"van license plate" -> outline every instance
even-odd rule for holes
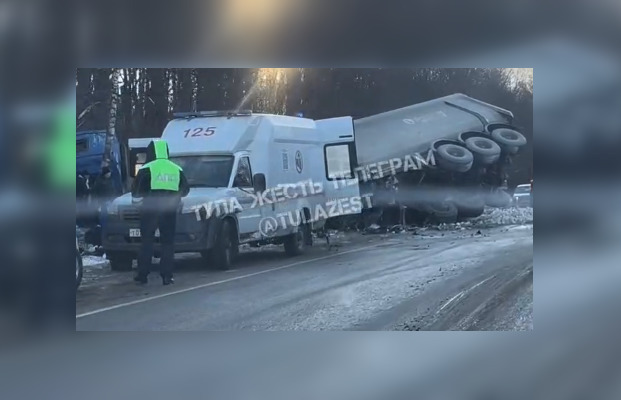
[[[132,237],[141,237],[141,233],[140,229],[130,229],[129,232],[129,236]],[[155,232],[155,237],[159,237],[160,236],[160,232],[158,228]]]

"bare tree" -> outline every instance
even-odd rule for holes
[[[116,137],[115,125],[116,125],[117,108],[119,101],[119,81],[121,77],[121,70],[117,68],[113,68],[110,75],[111,85],[109,100],[109,105],[108,122],[106,132],[106,138],[104,150],[104,157],[102,163],[102,167],[105,165],[109,165],[110,161],[110,156],[113,139]]]
[[[99,102],[95,102],[87,107],[81,112],[78,115],[76,119],[77,121],[77,129],[78,129],[85,123],[86,119],[87,118],[85,118],[92,109],[98,105],[99,105]]]

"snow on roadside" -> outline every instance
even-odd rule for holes
[[[278,245],[274,244],[267,244],[257,247],[253,247],[248,244],[241,244],[239,247],[239,251],[242,252],[259,252],[263,251],[267,249],[277,249],[281,248]]]
[[[486,208],[483,214],[478,217],[470,219],[466,221],[448,224],[441,224],[436,228],[439,230],[453,230],[479,228],[485,228],[508,225],[516,225],[533,224],[533,208],[519,208],[513,207],[511,208]]]
[[[96,267],[103,267],[108,265],[108,260],[103,257],[90,255],[84,255],[83,258],[83,266],[91,268]]]

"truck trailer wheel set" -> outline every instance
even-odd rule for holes
[[[514,127],[504,124],[496,124],[486,127],[486,131],[469,131],[461,133],[456,140],[439,140],[432,145],[438,168],[447,172],[461,174],[468,172],[475,166],[485,167],[498,163],[503,153],[509,155],[514,154],[527,143],[525,137]],[[468,190],[459,196],[450,196],[441,200],[437,199],[431,202],[420,202],[414,206],[420,212],[428,214],[427,220],[439,223],[448,223],[476,217],[483,213],[485,205],[493,207],[508,207],[510,196],[501,190],[494,190],[486,194],[479,191],[472,192]]]

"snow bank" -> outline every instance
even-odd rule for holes
[[[533,223],[533,209],[529,207],[527,208],[513,208],[486,208],[484,212],[481,216],[462,222],[447,224],[440,224],[437,228],[440,230],[448,230],[478,228],[486,228],[507,225],[517,225]]]
[[[100,267],[107,266],[108,262],[108,260],[103,257],[88,255],[84,255],[82,258],[84,267]]]

